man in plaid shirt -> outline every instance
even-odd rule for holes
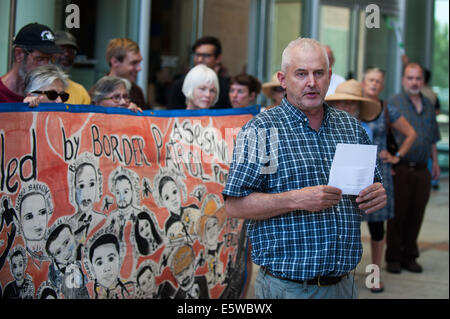
[[[356,119],[341,111],[331,108],[323,102],[329,85],[331,73],[326,52],[318,41],[300,38],[291,42],[283,52],[281,70],[278,74],[278,78],[286,94],[280,105],[257,115],[244,126],[239,132],[227,183],[223,192],[227,214],[232,217],[246,219],[248,235],[251,241],[253,262],[261,266],[255,285],[256,298],[356,298],[357,294],[350,272],[358,263],[362,254],[360,231],[361,214],[374,212],[386,205],[386,194],[381,182],[381,176],[377,165],[375,173],[375,183],[362,190],[358,196],[343,195],[340,189],[326,185],[337,143],[358,144],[370,144],[367,134]]]

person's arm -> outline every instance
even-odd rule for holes
[[[405,156],[413,144],[417,137],[416,132],[412,126],[404,116],[400,116],[396,121],[391,124],[391,126],[405,136],[403,143],[399,147],[398,152],[401,157]],[[380,153],[380,158],[382,158],[384,163],[388,162],[389,163],[396,164],[400,161],[400,157],[394,156],[385,150]]]
[[[440,174],[440,168],[438,162],[438,155],[437,148],[436,144],[433,144],[432,147],[431,157],[432,159],[432,177],[434,180],[439,178]]]
[[[266,219],[290,212],[296,210],[304,210],[314,212],[320,211],[338,204],[341,198],[341,190],[333,186],[319,185],[321,186],[307,187],[297,190],[274,194],[260,193],[253,193],[244,197],[234,197],[228,196],[225,201],[225,211],[231,217],[258,220]]]

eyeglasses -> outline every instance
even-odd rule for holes
[[[194,56],[198,58],[210,58],[215,55],[212,53],[194,53]]]
[[[130,101],[130,97],[127,95],[116,94],[110,97],[106,97],[102,99],[105,100],[111,100],[117,103],[121,103],[120,102],[122,98],[126,103],[129,103]]]
[[[46,63],[44,64],[54,63],[55,59],[56,58],[52,55],[44,56],[40,55],[36,55],[38,56],[32,54],[33,51],[30,51],[26,49],[23,50],[33,59],[34,63],[39,64],[41,64]]]
[[[77,53],[77,52],[76,48],[73,47],[69,45],[63,45],[59,47],[64,51],[65,54],[76,55]]]
[[[53,101],[57,99],[59,95],[60,99],[61,97],[62,102],[66,102],[69,98],[70,94],[66,92],[58,93],[58,92],[54,90],[44,91],[36,90],[38,91],[34,91],[31,93],[38,94],[45,94],[49,100]]]

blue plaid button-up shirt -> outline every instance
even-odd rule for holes
[[[343,112],[324,105],[325,112],[321,127],[317,132],[310,127],[308,117],[284,98],[280,106],[258,114],[243,127],[238,135],[226,186],[223,192],[223,196],[244,197],[254,192],[269,193],[279,193],[307,187],[328,184],[328,178],[337,143],[370,144],[368,136],[356,119]],[[265,220],[247,220],[247,231],[252,244],[252,259],[254,263],[269,268],[274,275],[285,278],[297,280],[311,279],[319,275],[334,276],[344,275],[354,269],[359,262],[362,254],[360,231],[361,211],[357,207],[355,200],[356,196],[344,195],[338,205],[319,212],[294,211]],[[381,182],[381,176],[377,165],[375,173],[375,181]]]

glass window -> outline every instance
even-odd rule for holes
[[[433,59],[431,74],[431,85],[433,90],[437,95],[440,105],[440,110],[437,116],[437,120],[440,128],[441,138],[437,145],[438,151],[438,158],[439,164],[443,173],[448,175],[449,169],[449,17],[448,13],[449,7],[449,1],[436,0],[434,13],[434,36]]]
[[[344,7],[321,5],[320,10],[319,38],[321,43],[328,45],[332,48],[335,60],[333,68],[333,72],[347,78],[348,71],[350,71],[349,58],[351,56],[350,47],[351,9]]]
[[[270,74],[266,75],[270,80],[272,74],[280,70],[281,66],[281,57],[284,49],[291,40],[298,38],[301,34],[301,27],[302,5],[301,1],[297,0],[275,0],[274,5],[272,22],[273,20],[273,26],[271,30],[270,41]]]

